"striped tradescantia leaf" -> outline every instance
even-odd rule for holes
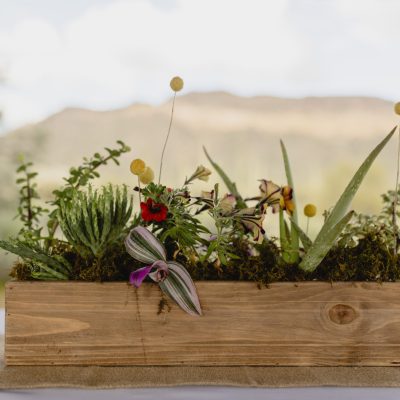
[[[125,241],[126,250],[131,256],[137,260],[151,265],[139,269],[131,273],[130,279],[130,283],[136,287],[140,286],[144,279],[148,276],[154,281],[158,283],[162,291],[173,299],[183,310],[192,315],[201,315],[201,307],[194,283],[186,269],[181,264],[171,261],[166,261],[166,253],[164,247],[154,235],[144,227],[136,227],[130,232]]]
[[[166,252],[163,246],[159,241],[150,231],[143,227],[139,226],[130,231],[128,235],[125,240],[125,246],[128,253],[135,259],[144,263],[153,263],[159,260],[166,261]]]
[[[169,269],[167,278],[158,284],[162,291],[173,299],[183,310],[192,315],[202,315],[201,307],[195,287],[194,283],[186,269],[181,264],[174,262],[167,262],[167,264]]]

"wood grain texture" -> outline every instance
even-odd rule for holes
[[[158,314],[161,293],[155,284],[145,284],[138,290],[124,283],[44,282],[9,282],[6,287],[6,320],[5,359],[7,365],[222,365],[341,366],[394,366],[400,364],[400,283],[333,283],[310,282],[300,283],[277,283],[260,290],[252,282],[197,282],[197,287],[205,316],[195,317],[187,315],[170,301],[171,310]]]

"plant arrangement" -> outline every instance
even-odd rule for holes
[[[189,314],[198,315],[202,313],[194,282],[196,280],[253,280],[261,284],[278,281],[323,280],[347,280],[392,281],[400,279],[398,212],[399,195],[397,178],[395,190],[383,195],[384,205],[381,214],[371,216],[356,213],[348,208],[373,162],[395,133],[397,126],[372,150],[331,209],[325,212],[325,221],[314,241],[308,235],[309,219],[317,215],[316,205],[307,204],[303,212],[308,217],[306,230],[299,225],[295,186],[287,149],[282,141],[281,148],[287,182],[279,185],[267,179],[255,180],[255,196],[243,197],[235,184],[204,148],[205,157],[226,186],[210,185],[208,191],[194,194],[190,187],[195,180],[208,181],[212,171],[201,164],[193,173],[182,179],[182,187],[171,188],[162,183],[163,162],[172,128],[177,93],[183,88],[183,79],[176,77],[169,82],[174,94],[169,125],[161,155],[157,180],[152,168],[138,157],[131,162],[130,169],[134,177],[133,187],[109,185],[94,189],[95,180],[100,177],[100,169],[110,162],[119,163],[119,158],[131,149],[119,140],[115,149],[105,148],[105,154],[96,153],[90,158],[85,158],[81,166],[71,168],[62,186],[53,192],[53,199],[44,207],[40,202],[32,164],[22,162],[17,171],[20,188],[20,200],[16,215],[22,224],[18,236],[0,242],[0,247],[19,256],[11,273],[12,277],[22,280],[41,280],[128,281],[137,288],[147,279],[155,281],[164,293]],[[274,216],[279,219],[279,238],[272,237],[268,231],[268,220]],[[400,115],[400,104],[396,104],[395,111]]]

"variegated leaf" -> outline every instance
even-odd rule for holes
[[[166,261],[166,252],[163,246],[159,241],[150,231],[143,227],[139,226],[130,231],[128,235],[125,240],[125,246],[128,253],[135,259],[144,263],[153,263],[159,260],[163,260]]]
[[[167,278],[163,281],[159,283],[161,289],[177,303],[183,310],[192,315],[202,315],[201,307],[194,283],[186,269],[181,264],[174,262],[167,262],[168,267],[169,269]]]

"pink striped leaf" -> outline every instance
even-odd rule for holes
[[[170,261],[166,261],[166,253],[164,247],[160,242],[150,231],[143,227],[136,227],[130,232],[125,240],[126,251],[135,259],[142,262],[152,264],[132,272],[130,276],[130,283],[136,287],[140,286],[144,279],[148,276],[153,280],[158,283],[162,291],[174,300],[183,310],[192,315],[202,315],[201,307],[194,283],[184,266],[176,262]]]
[[[163,292],[169,296],[185,311],[189,314],[197,316],[202,314],[202,312],[199,300],[194,283],[186,269],[180,264],[176,262],[167,262],[169,270],[167,277],[161,282],[158,283]]]

